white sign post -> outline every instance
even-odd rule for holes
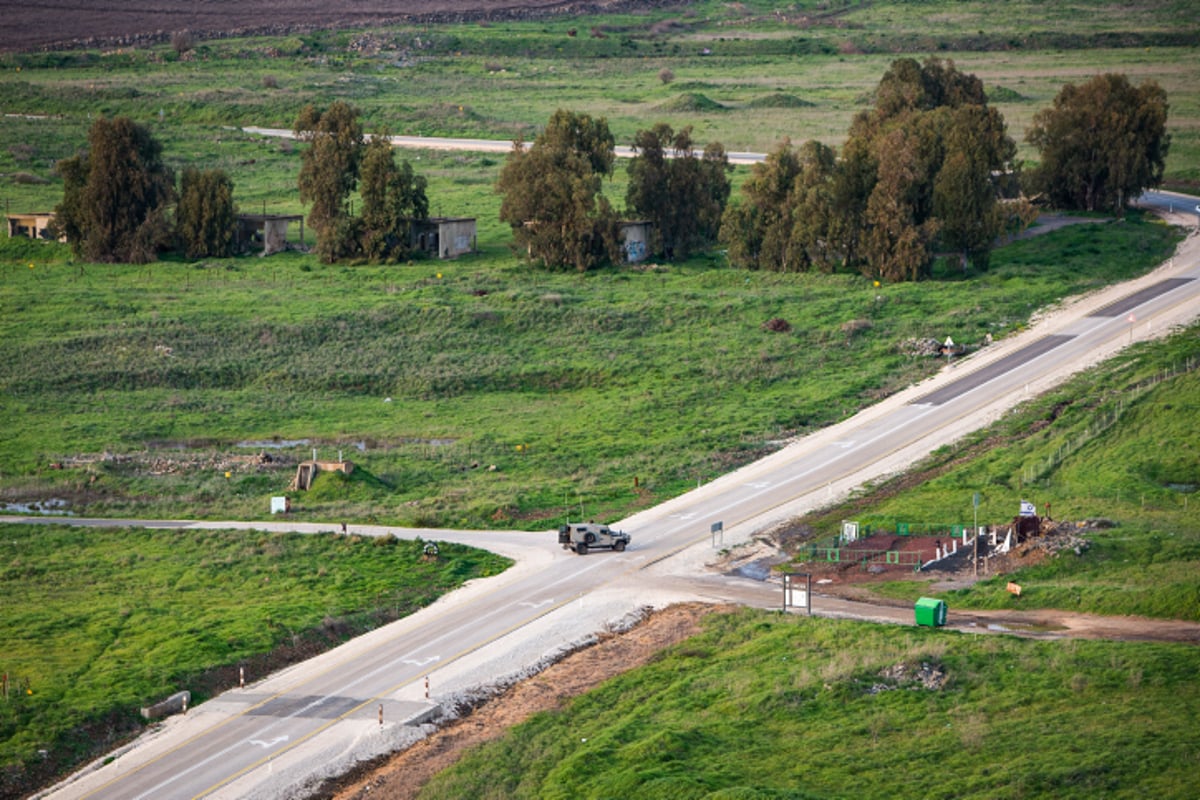
[[[783,609],[785,613],[789,607],[804,608],[811,617],[812,612],[811,601],[811,573],[785,573],[783,587]]]

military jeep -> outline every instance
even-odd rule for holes
[[[611,529],[605,525],[590,522],[588,523],[570,523],[560,526],[558,530],[558,540],[564,549],[572,550],[579,555],[586,555],[590,549],[608,548],[619,552],[625,550],[631,539],[629,534]]]

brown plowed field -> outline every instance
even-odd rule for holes
[[[66,49],[85,46],[145,44],[169,39],[173,32],[189,30],[200,38],[255,34],[276,35],[320,29],[332,29],[406,22],[460,22],[525,18],[555,14],[584,14],[656,5],[655,1],[631,2],[624,0],[440,0],[205,0],[45,0],[0,0],[0,51]]]

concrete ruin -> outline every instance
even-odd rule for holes
[[[22,237],[43,240],[50,240],[54,238],[48,228],[55,218],[55,212],[29,212],[7,215],[8,233],[9,238]],[[65,242],[67,238],[63,235],[58,237],[58,241]]]
[[[261,245],[263,256],[287,250],[291,245],[288,240],[288,231],[290,223],[299,221],[299,246],[303,246],[304,238],[304,221],[302,215],[250,214],[238,214],[235,241],[238,249],[245,250]]]
[[[141,708],[141,715],[148,720],[154,720],[177,713],[185,713],[191,701],[190,691],[185,690],[174,694],[164,700],[150,706]]]
[[[634,264],[642,262],[649,256],[650,238],[654,224],[648,221],[635,220],[619,222],[619,236],[621,244],[621,249],[626,263]]]
[[[412,228],[412,248],[441,259],[451,259],[476,250],[476,218],[456,217],[435,217],[414,222]]]
[[[349,475],[354,471],[354,462],[346,461],[325,461],[309,460],[298,464],[296,474],[288,488],[289,491],[307,491],[310,487],[317,474],[321,471],[334,471]]]

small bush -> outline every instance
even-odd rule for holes
[[[171,45],[173,49],[178,55],[182,55],[190,50],[194,49],[196,40],[194,34],[187,30],[175,31],[171,36]]]
[[[995,86],[989,88],[987,92],[987,100],[992,103],[1013,102],[1023,102],[1029,99],[1016,91],[1003,86]]]
[[[273,75],[264,75],[262,78],[262,87],[268,89],[277,89],[279,86],[277,78]]]
[[[658,74],[658,78],[664,85],[673,82],[675,78],[675,75],[671,69],[667,67],[663,67]]]
[[[35,153],[35,148],[30,144],[22,142],[10,145],[8,149],[15,163],[27,163],[32,160]]]
[[[767,321],[762,325],[762,329],[766,331],[777,332],[789,332],[792,328],[789,322],[784,319],[776,317]]]

